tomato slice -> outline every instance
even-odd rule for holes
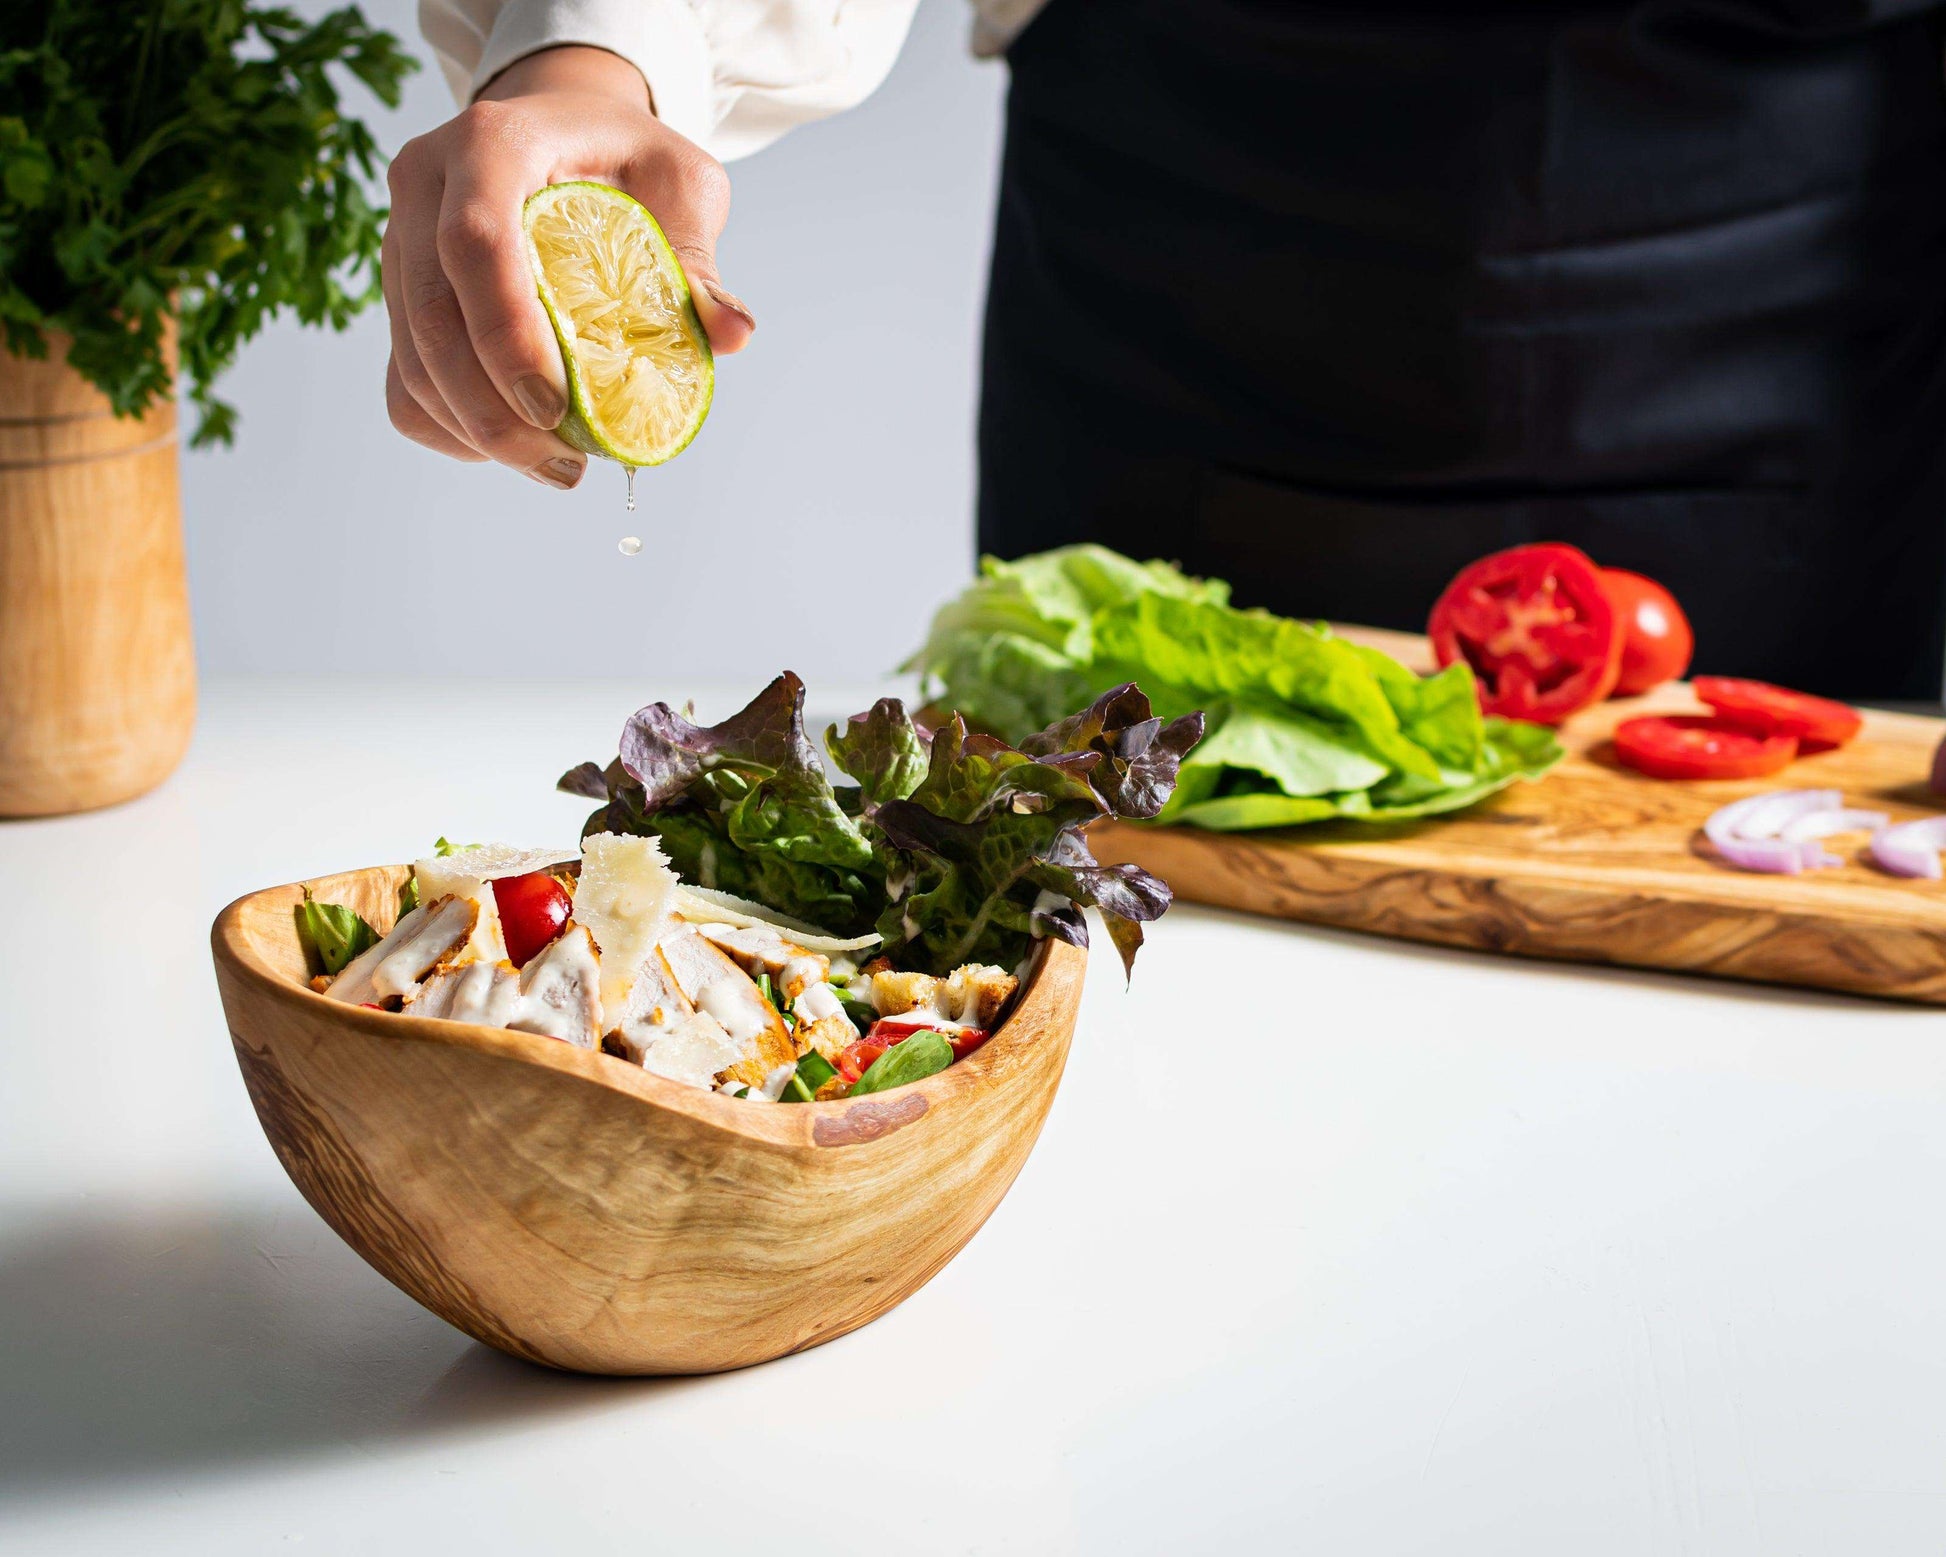
[[[1483,712],[1552,725],[1609,695],[1619,677],[1625,636],[1595,564],[1578,549],[1564,544],[1546,543],[1512,548],[1475,561],[1457,575],[1435,604],[1427,628],[1441,666],[1464,660],[1475,672]]]
[[[1797,755],[1798,743],[1794,736],[1752,733],[1710,716],[1644,716],[1625,721],[1615,730],[1614,741],[1617,759],[1624,765],[1654,778],[1679,780],[1756,778],[1772,775],[1786,767]]]
[[[1694,643],[1692,626],[1673,595],[1664,586],[1638,573],[1605,567],[1599,571],[1603,586],[1617,614],[1624,641],[1619,675],[1611,696],[1635,696],[1682,675],[1690,664]]]
[[[1691,684],[1694,691],[1720,718],[1755,732],[1794,736],[1803,746],[1826,749],[1844,745],[1859,733],[1863,716],[1846,704],[1758,681],[1701,675]]]
[[[510,962],[519,969],[560,935],[571,913],[571,898],[560,880],[544,870],[518,876],[498,878],[491,883]]]

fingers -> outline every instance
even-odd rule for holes
[[[560,351],[536,290],[524,241],[522,210],[527,194],[547,181],[526,151],[522,134],[498,104],[478,104],[453,127],[459,139],[456,157],[449,163],[434,245],[466,323],[468,337],[479,363],[504,400],[535,428],[552,431],[566,412],[566,381]]]
[[[403,387],[434,421],[472,449],[550,486],[570,487],[579,480],[586,462],[551,433],[533,425],[518,412],[482,366],[452,280],[447,276],[439,251],[439,213],[446,181],[436,170],[437,159],[401,154],[391,172],[395,213],[386,238],[385,283],[394,323],[394,357]],[[397,321],[404,321],[402,342]]]
[[[750,308],[724,286],[717,272],[714,246],[727,220],[730,203],[730,182],[719,162],[693,145],[672,134],[622,169],[623,186],[655,215],[688,277],[695,306],[715,355],[735,354],[747,345],[757,325]]]
[[[465,462],[482,463],[485,457],[456,436],[432,417],[406,389],[399,370],[398,359],[394,356],[388,360],[386,379],[386,402],[391,421],[396,430],[409,439],[436,452]]]
[[[469,451],[463,458],[478,460],[486,458],[465,441],[457,422],[424,369],[412,340],[398,276],[392,229],[388,229],[381,252],[381,280],[386,303],[393,350],[388,363],[388,406],[395,429],[418,442],[415,429],[428,421],[451,442]],[[402,398],[394,400],[391,385],[396,378]]]

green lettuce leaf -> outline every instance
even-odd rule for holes
[[[316,901],[307,888],[294,912],[297,933],[308,963],[316,973],[334,976],[362,952],[377,944],[380,938],[372,926],[350,907]]]
[[[786,672],[735,715],[715,726],[700,727],[665,703],[650,704],[631,717],[621,734],[621,756],[604,771],[587,762],[563,775],[559,788],[588,795],[598,782],[607,803],[591,816],[584,830],[657,835],[683,879],[745,896],[834,933],[851,934],[870,928],[883,895],[882,872],[873,847],[839,800],[803,727],[803,682]]]
[[[1324,626],[1229,607],[1227,585],[1188,577],[1166,563],[1136,563],[1099,547],[1071,547],[1008,563],[984,559],[980,580],[936,615],[928,640],[911,662],[951,708],[1009,740],[1027,742],[1032,731],[1115,683],[1140,682],[1161,718],[1208,709],[1209,735],[1181,761],[1170,801],[1157,819],[1225,830],[1294,825],[1334,817],[1403,819],[1462,808],[1522,778],[1538,777],[1559,757],[1549,731],[1482,719],[1471,672],[1462,664],[1423,678],[1375,648],[1351,644]]]
[[[826,749],[839,768],[858,783],[863,804],[874,805],[908,796],[924,779],[928,764],[927,743],[900,700],[883,697],[865,714],[853,716],[843,728],[834,726],[826,732]]]

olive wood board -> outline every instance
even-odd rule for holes
[[[1615,700],[1572,717],[1559,731],[1568,755],[1552,773],[1450,816],[1384,825],[1338,822],[1256,833],[1211,833],[1192,828],[1104,824],[1090,835],[1103,862],[1135,861],[1164,878],[1181,900],[1420,941],[1523,956],[1674,971],[1946,1005],[1946,883],[1895,878],[1871,864],[1863,834],[1829,840],[1844,865],[1786,877],[1738,870],[1720,861],[1700,830],[1715,808],[1742,796],[1776,788],[1836,788],[1850,804],[1913,820],[1946,807],[1927,786],[1933,752],[1946,732],[1942,719],[1868,710],[1860,737],[1843,749],[1802,757],[1778,776],[1762,780],[1679,783],[1644,778],[1614,762],[1611,735],[1619,721],[1647,712],[1705,712],[1686,685],[1675,682],[1642,697]],[[1379,645],[1419,670],[1432,668],[1426,641],[1416,636],[1347,627],[1346,635]]]

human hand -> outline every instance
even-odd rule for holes
[[[389,168],[392,209],[383,245],[382,274],[392,336],[386,403],[395,429],[426,447],[465,461],[496,460],[553,487],[572,488],[583,475],[586,457],[552,434],[567,410],[562,356],[531,275],[521,223],[525,198],[548,183],[587,177],[625,190],[654,214],[683,265],[714,354],[740,351],[755,328],[750,311],[718,280],[713,249],[728,214],[731,186],[719,162],[654,117],[645,83],[633,65],[603,50],[576,46],[547,50],[523,59],[495,78],[475,103],[435,130],[407,142]]]

